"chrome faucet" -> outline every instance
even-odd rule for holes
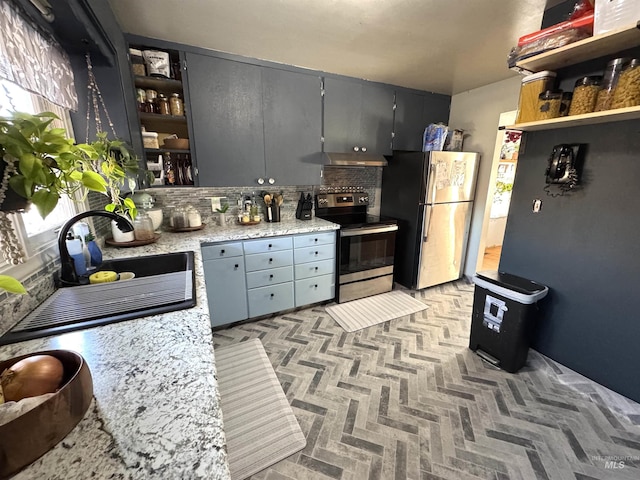
[[[61,227],[58,237],[58,242],[61,264],[60,279],[60,286],[77,285],[81,283],[78,275],[76,271],[73,259],[70,255],[66,243],[67,235],[72,226],[78,221],[84,218],[92,216],[103,216],[111,219],[117,221],[117,227],[123,232],[128,232],[133,231],[134,227],[128,219],[112,212],[97,210],[89,210],[76,215],[69,220]]]

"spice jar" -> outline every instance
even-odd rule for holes
[[[640,67],[640,59],[633,59],[623,70],[620,75],[616,88],[615,88],[611,106],[612,109],[619,108],[630,107],[640,105]]]
[[[184,115],[184,109],[183,102],[178,93],[172,93],[170,100],[170,111],[171,115],[180,116]]]
[[[146,211],[140,210],[137,214],[135,219],[133,223],[135,240],[154,240],[154,232],[153,223],[151,218]]]
[[[170,112],[169,101],[165,94],[159,94],[157,100],[158,109],[158,113],[164,115],[170,115]]]
[[[608,62],[603,76],[603,80],[598,94],[594,111],[596,112],[610,109],[612,103],[614,91],[617,85],[621,73],[625,65],[629,62],[629,58],[618,58]]]
[[[544,92],[539,95],[538,106],[537,120],[544,120],[556,118],[559,116],[561,101],[563,92],[561,90],[555,91],[547,90],[549,91]]]
[[[146,69],[142,51],[138,49],[130,48],[129,51],[130,58],[134,75],[141,76],[146,76]]]
[[[138,109],[143,112],[145,111],[146,95],[146,91],[141,88],[137,88],[136,91],[137,101],[138,105]]]
[[[587,76],[576,81],[571,105],[569,111],[569,115],[579,115],[593,112],[602,80],[602,76]]]
[[[568,115],[573,96],[572,92],[563,92],[562,95],[559,114],[560,118]]]

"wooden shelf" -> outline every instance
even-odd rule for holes
[[[143,112],[139,112],[141,122],[151,121],[153,122],[172,123],[186,123],[186,116],[163,115],[161,114]]]
[[[530,122],[512,125],[504,128],[525,131],[537,131],[588,125],[597,124],[608,123],[627,120],[640,119],[640,105],[634,107],[630,107],[585,114],[562,117],[554,119]]]
[[[604,34],[591,37],[520,61],[516,63],[516,69],[531,72],[537,72],[545,70],[554,70],[604,56],[614,54],[620,51],[635,47],[640,46],[640,22],[635,22],[630,25]]]
[[[135,76],[135,86],[139,88],[152,89],[163,92],[182,93],[182,82],[178,80],[162,78],[161,77],[139,76]]]
[[[156,154],[163,153],[168,152],[166,153],[186,154],[191,153],[189,149],[179,149],[157,148],[159,149],[151,148],[145,148],[145,153],[151,153]]]

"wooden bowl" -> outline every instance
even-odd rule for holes
[[[163,142],[165,148],[185,150],[189,148],[189,139],[185,138],[175,138],[171,139],[166,137]]]
[[[83,357],[75,352],[63,350],[51,350],[31,353],[0,362],[0,373],[24,358],[36,355],[50,355],[59,359],[65,369],[61,388],[45,402],[4,425],[0,426],[0,478],[9,477],[36,460],[62,440],[79,422],[84,416],[90,405],[93,395],[93,386],[91,373]]]

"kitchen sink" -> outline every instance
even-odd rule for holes
[[[103,261],[98,271],[133,272],[136,278],[106,283],[73,286],[58,289],[31,313],[0,338],[1,345],[93,327],[151,315],[190,308],[196,305],[194,258],[194,251],[134,257]]]

